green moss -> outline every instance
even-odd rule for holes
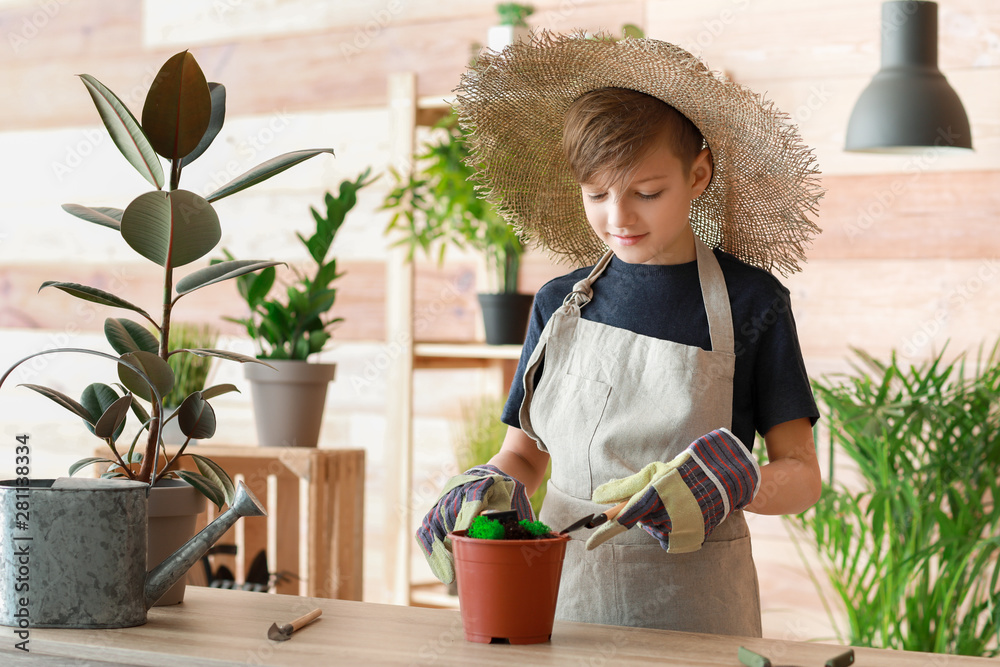
[[[470,537],[480,539],[503,539],[505,532],[501,522],[480,515],[475,518],[468,529],[467,534]]]
[[[547,535],[552,532],[551,528],[547,525],[540,521],[521,520],[518,524],[534,536],[540,536]]]

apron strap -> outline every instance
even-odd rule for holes
[[[735,345],[731,309],[728,292],[720,265],[711,249],[695,233],[694,237],[699,278],[708,322],[712,351],[733,354]],[[572,291],[564,300],[563,305],[581,308],[593,298],[592,285],[608,266],[614,254],[609,250],[594,267],[589,276],[575,284]]]
[[[723,274],[717,259],[711,249],[695,234],[695,242],[700,283],[710,332],[712,351],[734,354],[734,333],[730,302]]]
[[[581,307],[590,302],[593,296],[592,287],[593,282],[602,274],[614,256],[612,251],[608,250],[602,257],[594,267],[588,277],[580,281],[575,284],[572,291],[564,300],[563,305],[568,305]]]

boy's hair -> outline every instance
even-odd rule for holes
[[[616,180],[624,180],[659,140],[665,140],[687,173],[704,145],[703,135],[690,120],[670,105],[650,95],[625,88],[606,87],[584,93],[571,104],[565,116],[562,146],[573,175],[579,183],[589,183],[597,173],[606,172],[612,174]]]

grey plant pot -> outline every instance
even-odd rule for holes
[[[166,479],[158,482],[150,491],[148,502],[148,526],[147,569],[151,570],[189,541],[194,536],[198,516],[206,507],[207,499],[189,484],[180,480]],[[181,577],[153,606],[173,605],[183,601],[186,588],[186,577]]]
[[[319,439],[328,384],[334,379],[336,364],[316,363],[282,360],[265,360],[276,369],[253,363],[244,365],[245,377],[250,380],[258,442],[259,446],[283,446],[316,447]]]

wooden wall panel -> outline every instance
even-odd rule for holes
[[[156,268],[146,264],[127,265],[109,269],[103,266],[37,264],[9,265],[0,266],[0,328],[18,328],[75,333],[101,332],[106,317],[141,318],[124,310],[106,308],[77,299],[51,288],[35,293],[45,280],[77,282],[110,291],[140,306],[159,303],[162,277]],[[420,324],[417,334],[422,341],[471,341],[477,336],[480,313],[476,298],[475,265],[456,263],[441,268],[418,261],[415,312]],[[346,319],[335,331],[335,339],[349,341],[375,341],[385,339],[385,266],[383,262],[342,262],[345,275],[338,282],[338,299],[331,314]],[[222,316],[243,317],[246,311],[245,305],[236,292],[234,283],[228,282],[197,291],[183,298],[174,312],[174,320],[211,322],[225,335],[246,335],[239,326],[222,320]],[[158,321],[160,313],[149,311]]]
[[[823,230],[807,253],[810,260],[839,259],[907,259],[1000,257],[1000,172],[990,171],[937,173],[915,171],[907,173],[894,173],[827,177],[822,180],[827,192],[820,205],[819,223]]]
[[[685,3],[668,0],[649,0],[646,27],[648,36],[674,42],[702,56],[714,67],[727,72],[739,81],[772,83],[777,80],[816,80],[830,77],[871,76],[879,68],[881,0],[842,0],[838,2],[791,3],[786,0],[718,0],[713,2]],[[1000,4],[987,0],[949,0],[939,3],[939,63],[944,72],[1000,65],[1000,51],[995,36],[1000,28]]]
[[[406,2],[397,17],[368,36],[347,18],[365,10],[357,1],[349,4],[353,8],[325,29],[279,36],[259,36],[202,43],[195,32],[193,51],[209,79],[227,84],[227,107],[230,114],[268,113],[280,108],[292,111],[377,106],[386,104],[386,76],[393,71],[417,70],[419,96],[446,96],[455,86],[476,42],[485,42],[488,27],[496,22],[493,2],[462,3],[455,0],[443,2]],[[90,124],[93,117],[86,98],[71,74],[83,72],[92,74],[118,93],[140,83],[146,88],[161,63],[182,47],[140,44],[142,28],[141,4],[137,3],[98,3],[96,12],[91,3],[68,3],[17,51],[15,60],[0,67],[0,87],[21,92],[14,103],[0,107],[0,126],[9,129]],[[617,28],[627,22],[642,23],[645,4],[639,0],[625,2],[561,0],[537,3],[536,25],[555,30]],[[6,35],[37,10],[30,7],[0,8],[0,25]],[[203,5],[232,7],[232,16],[243,16],[253,4],[222,1]],[[114,45],[96,44],[106,25]]]

